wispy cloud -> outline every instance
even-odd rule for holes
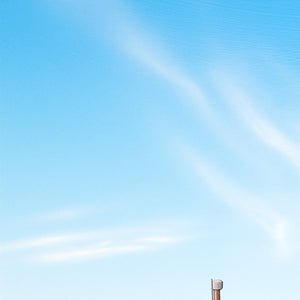
[[[284,257],[289,257],[293,255],[294,249],[294,245],[290,235],[291,233],[291,225],[287,218],[280,214],[274,211],[271,207],[264,205],[264,201],[252,195],[247,190],[240,187],[239,185],[228,179],[229,177],[224,175],[218,170],[211,165],[198,153],[194,149],[183,143],[177,145],[181,155],[190,167],[194,169],[195,173],[221,200],[239,213],[243,214],[258,225],[275,243],[278,254]]]
[[[250,104],[255,101],[251,101],[250,96],[237,85],[234,81],[229,79],[229,75],[227,73],[226,76],[218,75],[216,81],[217,84],[228,101],[229,104],[239,117],[241,121],[245,123],[250,130],[265,144],[278,152],[288,159],[291,164],[300,170],[300,146],[287,137],[284,133],[277,128],[265,117],[264,117]]]
[[[39,261],[48,263],[57,262],[78,261],[78,260],[98,258],[105,256],[119,255],[123,254],[143,251],[148,250],[148,247],[141,245],[125,245],[123,246],[110,246],[112,247],[103,246],[87,249],[78,250],[65,252],[61,252],[43,255],[38,258]]]
[[[188,75],[176,64],[170,61],[170,58],[160,52],[163,52],[154,42],[147,39],[147,35],[137,31],[136,28],[131,28],[128,24],[126,34],[120,37],[120,43],[125,50],[132,56],[158,75],[169,82],[175,90],[179,91],[185,96],[184,99],[187,103],[195,108],[204,116],[211,116],[212,113],[210,105],[205,95],[204,91],[197,82]]]
[[[97,2],[89,0],[84,1],[76,0],[75,2],[77,6],[82,8],[90,18],[84,19],[85,25],[88,26],[97,38],[101,38],[101,43],[105,36],[112,45],[116,45],[122,52],[127,54],[132,59],[150,70],[171,84],[172,88],[177,91],[184,94],[184,98],[185,103],[192,106],[204,115],[208,115],[211,113],[209,104],[203,90],[200,85],[183,70],[181,66],[172,59],[170,53],[165,51],[164,47],[157,42],[158,39],[154,38],[149,30],[143,30],[144,24],[139,23],[137,16],[132,16],[128,8],[123,5],[121,1],[115,0]],[[90,19],[93,19],[92,23]]]
[[[87,259],[93,259],[124,254],[144,251],[157,250],[166,245],[170,245],[186,241],[187,238],[177,233],[173,233],[167,228],[161,228],[161,230],[145,228],[135,228],[123,229],[125,228],[97,231],[89,231],[71,234],[47,236],[45,237],[38,237],[34,239],[27,239],[17,240],[0,245],[0,254],[13,254],[24,255],[34,261],[51,263],[52,262],[72,262]]]
[[[27,239],[22,239],[13,241],[6,243],[0,245],[0,254],[9,252],[8,253],[22,250],[47,247],[63,244],[69,243],[82,240],[89,239],[93,236],[91,233],[79,233],[75,234],[57,235],[42,237]]]
[[[49,213],[40,215],[38,218],[39,220],[46,221],[63,221],[76,219],[83,218],[87,216],[91,213],[91,210],[84,208],[80,208],[82,209],[71,209],[59,210]]]
[[[111,242],[105,242],[99,245],[94,246],[90,247],[80,247],[75,250],[58,252],[42,255],[36,259],[42,262],[52,263],[57,262],[67,262],[84,260],[89,259],[101,258],[109,256],[123,255],[125,254],[156,250],[164,245],[175,243],[177,243],[181,240],[177,237],[170,237],[162,236],[160,237],[149,237],[141,238],[137,240],[128,240],[124,241],[119,245],[117,241]]]

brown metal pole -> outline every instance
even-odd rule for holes
[[[214,300],[220,300],[220,290],[214,290]]]

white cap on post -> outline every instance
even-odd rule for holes
[[[223,281],[221,280],[213,280],[212,283],[212,289],[215,290],[219,290],[223,289]]]

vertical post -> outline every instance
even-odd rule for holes
[[[214,300],[220,300],[220,290],[214,290]]]
[[[220,292],[223,287],[223,281],[221,280],[213,280],[212,278],[211,282],[212,286],[212,300],[221,300]]]

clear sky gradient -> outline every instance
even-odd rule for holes
[[[0,151],[0,298],[4,300],[127,300],[198,300],[210,299],[210,277],[224,279],[223,299],[239,300],[245,290],[244,300],[297,298],[300,274],[300,87],[300,2],[293,0],[262,1],[130,0],[17,0],[1,2],[0,93],[1,146]]]

